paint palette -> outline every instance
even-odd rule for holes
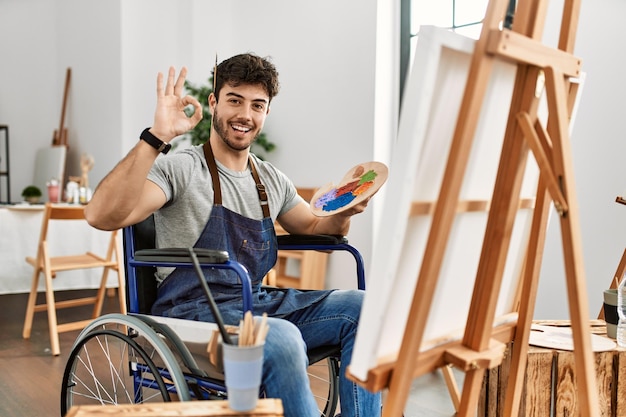
[[[387,179],[388,175],[388,169],[386,165],[379,162],[373,161],[360,164],[350,169],[338,185],[328,184],[318,190],[312,198],[310,204],[313,214],[320,217],[334,215],[355,206],[370,197],[377,192]]]

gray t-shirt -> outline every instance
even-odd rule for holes
[[[191,247],[196,243],[209,218],[213,204],[213,188],[210,174],[204,155],[203,146],[196,146],[170,155],[158,157],[147,177],[164,191],[168,202],[154,214],[157,247]],[[249,168],[242,172],[232,171],[216,161],[220,178],[223,207],[249,218],[261,220],[263,216],[255,183]],[[298,194],[295,187],[288,177],[269,163],[261,160],[252,154],[260,179],[267,191],[270,212],[273,222],[278,217],[304,201]],[[158,275],[161,280],[172,270],[161,269]]]

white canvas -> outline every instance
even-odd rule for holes
[[[60,186],[60,190],[63,190],[63,185],[67,148],[64,146],[51,146],[38,149],[36,155],[35,170],[33,184],[39,188],[42,192],[44,199],[47,199],[46,189],[46,184],[52,179],[59,181]]]
[[[381,360],[394,360],[400,348],[430,228],[431,216],[409,217],[412,201],[436,201],[438,196],[469,68],[474,41],[441,28],[421,27],[414,63],[406,88],[397,141],[390,167],[379,237],[376,242],[368,275],[368,284],[350,370],[354,377],[366,381],[368,371],[378,365]],[[457,215],[452,229],[424,335],[422,350],[429,348],[434,340],[461,336],[465,327],[484,235],[488,212],[470,212]],[[492,196],[509,109],[515,74],[515,65],[496,61],[483,106],[459,199],[490,201]],[[514,310],[512,302],[516,290],[531,220],[531,210],[521,210],[517,216],[497,307],[496,318]],[[534,159],[530,155],[521,198],[535,198],[538,171]]]

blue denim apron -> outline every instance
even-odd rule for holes
[[[223,250],[228,252],[231,260],[237,261],[247,268],[252,282],[254,315],[265,312],[272,317],[282,317],[324,299],[331,291],[324,290],[314,291],[300,291],[292,289],[273,289],[269,291],[261,287],[262,280],[277,261],[277,245],[276,236],[269,210],[265,188],[261,182],[252,159],[249,159],[249,166],[256,184],[264,217],[260,221],[245,217],[224,207],[222,201],[218,171],[209,142],[203,147],[212,180],[214,193],[214,202],[209,219],[194,247]],[[210,311],[206,298],[194,270],[190,268],[180,268],[174,270],[163,282],[158,291],[157,300],[152,308],[152,313],[156,315],[203,321],[215,321]],[[241,285],[236,274],[229,270],[205,270],[205,277],[225,322],[229,324],[237,324],[242,317]]]

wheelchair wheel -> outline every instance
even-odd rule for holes
[[[321,417],[334,417],[339,401],[339,360],[335,357],[329,357],[309,366],[308,371],[310,383],[316,400]]]
[[[174,356],[161,336],[136,317],[114,314],[109,314],[96,319],[81,332],[73,346],[64,373],[61,394],[61,415],[65,415],[73,405],[111,405],[170,401],[172,393],[176,392],[176,399],[186,401],[190,399],[189,389],[182,372]]]
[[[145,351],[136,344],[132,338],[118,331],[107,329],[95,330],[88,334],[72,352],[63,378],[61,412],[64,416],[73,405],[108,404],[137,403],[155,401],[171,401],[165,383],[156,366]],[[147,385],[140,380],[139,385],[135,386],[134,376],[141,377],[147,373],[139,371],[139,366],[143,366],[151,376],[149,385],[152,390],[137,388]]]

